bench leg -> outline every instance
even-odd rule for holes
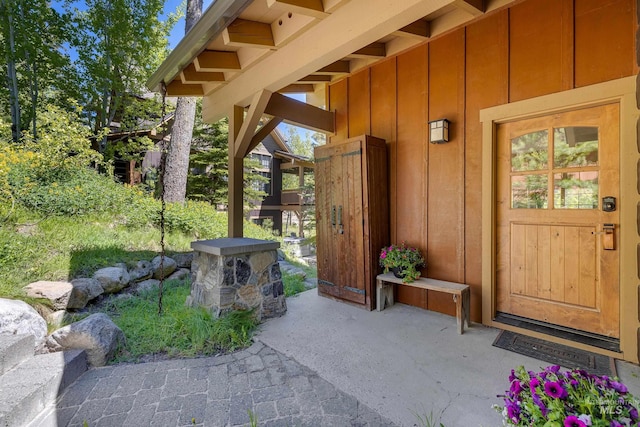
[[[381,311],[385,308],[387,301],[389,306],[394,304],[393,290],[393,285],[379,280],[377,282],[377,301],[376,303],[377,307],[377,311]]]
[[[463,309],[462,305],[463,303],[463,299],[461,295],[455,294],[454,293],[453,298],[453,299],[456,305],[456,312],[457,328],[458,334],[463,334],[463,327],[464,323],[463,314]]]
[[[471,323],[470,318],[470,289],[468,288],[462,292],[462,301],[464,318],[464,322],[467,328],[469,328]]]

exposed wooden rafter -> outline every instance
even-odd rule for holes
[[[224,73],[220,72],[211,72],[197,71],[194,64],[190,64],[180,73],[180,77],[183,84],[204,84],[210,82],[220,82],[225,81]]]
[[[459,8],[464,10],[471,14],[471,15],[476,16],[482,15],[485,11],[485,0],[456,0],[455,5]]]
[[[232,70],[240,70],[241,68],[237,53],[232,51],[221,51],[205,50],[198,55],[194,60],[194,64],[197,71],[212,72],[218,72]]]
[[[303,83],[326,83],[331,82],[332,78],[331,75],[325,75],[314,74],[303,77],[299,80],[298,81],[298,82]]]
[[[204,92],[201,84],[184,84],[179,78],[169,83],[166,87],[166,96],[181,96],[188,97],[193,96],[198,97],[202,97],[204,94]]]
[[[393,34],[406,37],[415,37],[421,39],[426,39],[430,37],[430,25],[428,21],[422,19],[414,22],[400,29]]]
[[[347,60],[340,60],[319,69],[313,74],[324,75],[334,75],[343,74],[345,75],[350,73],[350,62]]]
[[[349,57],[358,58],[384,58],[386,55],[386,48],[385,43],[379,42],[375,42],[364,47],[352,53]]]
[[[270,24],[242,19],[236,19],[223,31],[222,35],[225,44],[229,46],[247,46],[254,47],[258,46],[265,47],[274,48],[275,44]]]

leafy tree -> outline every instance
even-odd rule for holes
[[[161,22],[158,17],[162,11],[164,4],[163,0],[86,0],[86,10],[74,10],[74,21],[76,36],[72,45],[77,49],[78,57],[76,64],[81,74],[81,84],[82,102],[85,106],[86,121],[96,134],[102,129],[107,128],[117,115],[127,116],[130,108],[138,108],[131,95],[141,95],[146,92],[145,83],[148,77],[163,61],[168,51],[167,35],[179,16],[171,14],[166,22]],[[106,148],[106,137],[103,137],[98,145],[100,152]],[[154,114],[158,117],[159,106]]]
[[[69,25],[69,15],[59,13],[46,2],[38,0],[0,0],[0,55],[4,60],[0,65],[0,72],[6,84],[0,87],[0,114],[5,114],[10,118],[13,142],[18,142],[22,131],[30,128],[33,137],[37,138],[37,113],[47,104],[62,106],[69,97],[73,98],[77,95],[75,89],[76,75],[69,57],[64,51],[63,46],[73,37],[72,29]]]

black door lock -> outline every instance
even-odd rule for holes
[[[616,211],[616,198],[611,196],[606,196],[608,197],[603,197],[602,202],[602,210],[605,212],[612,212]]]

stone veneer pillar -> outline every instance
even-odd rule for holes
[[[253,310],[257,320],[280,316],[286,312],[286,305],[280,268],[277,257],[278,242],[268,241],[246,238],[223,238],[210,240],[192,242],[191,246],[194,251],[191,292],[186,301],[189,307],[203,307],[208,310],[217,318],[234,310]]]

